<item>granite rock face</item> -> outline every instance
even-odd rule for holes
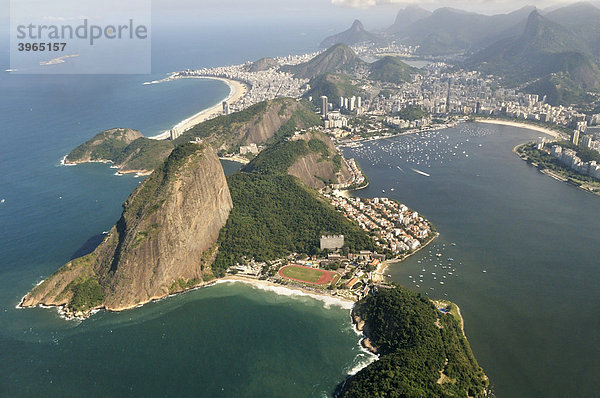
[[[288,174],[297,177],[307,185],[315,189],[320,189],[326,186],[324,180],[333,184],[346,185],[351,183],[353,178],[352,174],[344,158],[340,155],[338,155],[336,147],[329,137],[323,134],[315,132],[310,132],[294,137],[296,139],[301,139],[308,142],[313,139],[321,141],[327,148],[329,155],[324,157],[321,153],[311,152],[297,159],[294,163],[288,170]]]
[[[39,305],[63,305],[74,311],[88,311],[94,307],[117,311],[133,307],[164,296],[200,285],[213,278],[210,266],[216,253],[216,243],[220,230],[225,224],[233,205],[223,170],[214,149],[207,145],[185,144],[176,148],[165,162],[152,173],[130,196],[123,205],[124,210],[120,219],[93,253],[70,262],[35,288],[23,299],[22,306],[27,307]]]

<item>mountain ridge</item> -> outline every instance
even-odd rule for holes
[[[465,63],[466,67],[478,69],[485,73],[502,76],[509,85],[544,80],[547,86],[553,80],[569,81],[571,86],[577,87],[579,91],[593,90],[600,89],[600,70],[594,60],[589,54],[589,49],[579,40],[575,34],[565,27],[542,16],[538,11],[534,10],[529,16],[524,30],[521,35],[501,40],[493,44],[470,57]],[[548,94],[540,91],[540,95]]]

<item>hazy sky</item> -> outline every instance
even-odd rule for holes
[[[534,5],[541,9],[574,3],[582,0],[510,0],[506,1],[490,0],[471,0],[467,1],[463,0],[330,0],[335,5],[345,7],[361,8],[365,9],[393,5],[399,8],[412,4],[417,5],[432,10],[441,7],[452,7],[481,12],[486,13],[508,12],[529,5]]]
[[[453,7],[486,13],[509,12],[527,5],[534,5],[541,9],[578,2],[582,0],[300,0],[199,0],[153,0],[153,7],[202,9],[211,10],[230,10],[234,9],[247,11],[251,10],[284,10],[297,9],[305,12],[311,9],[316,10],[334,9],[349,8],[356,8],[374,11],[388,11],[392,9],[399,9],[410,4],[415,4],[431,10],[441,7]],[[597,4],[600,0],[591,0]]]
[[[153,21],[156,26],[163,24],[201,24],[222,23],[226,20],[236,23],[252,24],[265,22],[298,23],[309,20],[323,24],[327,24],[334,30],[350,24],[356,17],[364,22],[367,29],[376,30],[384,28],[392,24],[398,10],[410,4],[415,4],[430,10],[442,7],[452,7],[489,14],[509,12],[527,5],[534,5],[541,9],[577,2],[576,0],[398,0],[151,0]],[[10,0],[0,0],[0,28],[4,28],[8,21]],[[11,0],[19,2],[28,2],[33,8],[36,0]],[[98,0],[71,0],[77,3],[96,2]],[[600,0],[592,0],[598,5]]]

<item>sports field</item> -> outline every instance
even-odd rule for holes
[[[337,273],[298,265],[290,265],[281,268],[278,273],[281,277],[305,283],[316,285],[326,285],[330,284]]]

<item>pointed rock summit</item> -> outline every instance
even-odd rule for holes
[[[328,37],[321,42],[321,48],[327,48],[333,46],[333,45],[342,43],[348,45],[353,45],[357,43],[366,42],[377,42],[380,38],[376,35],[371,33],[364,29],[363,24],[359,20],[355,20],[350,28],[347,30],[338,34]]]

